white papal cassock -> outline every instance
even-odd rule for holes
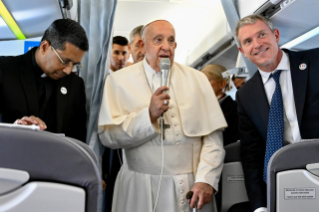
[[[169,108],[164,117],[166,123],[170,124],[170,128],[165,131],[164,149],[165,159],[164,172],[159,202],[157,209],[158,212],[192,211],[185,197],[195,182],[204,182],[209,184],[217,190],[224,157],[221,129],[227,126],[220,108],[212,89],[205,75],[200,72],[175,62],[170,71],[169,90],[168,92],[171,98],[169,102]],[[150,123],[149,106],[152,94],[160,85],[160,74],[151,68],[144,58],[144,61],[110,74],[106,81],[99,119],[100,139],[105,146],[112,148],[123,148],[123,157],[124,163],[118,175],[114,191],[112,212],[151,212],[154,205],[161,171],[161,153],[159,127]],[[211,205],[207,204],[199,211],[211,211]]]

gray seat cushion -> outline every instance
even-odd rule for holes
[[[70,138],[58,136],[49,132],[28,130],[29,129],[17,129],[0,126],[0,167],[27,171],[30,176],[30,181],[45,181],[56,182],[73,185],[83,188],[86,192],[86,211],[101,211],[102,184],[99,170],[96,163],[96,158],[92,157],[92,153],[85,144]]]

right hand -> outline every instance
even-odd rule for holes
[[[32,124],[39,126],[41,131],[42,130],[43,130],[47,128],[46,124],[39,118],[34,116],[29,116],[31,117],[24,116],[23,118],[19,119],[17,119],[14,123],[14,124],[21,125],[34,125]]]
[[[155,91],[151,98],[150,106],[149,107],[149,111],[152,124],[153,122],[154,124],[161,115],[163,113],[168,110],[169,106],[169,101],[170,97],[167,93],[163,93],[163,91],[165,91],[169,89],[167,86],[161,86]],[[165,106],[164,101],[165,99],[167,102],[167,104]]]

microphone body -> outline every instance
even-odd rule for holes
[[[167,86],[168,84],[168,77],[171,64],[169,59],[167,58],[162,58],[160,62],[161,76],[161,86]]]

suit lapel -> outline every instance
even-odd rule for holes
[[[301,57],[302,58],[296,57],[293,53],[293,52],[288,51],[290,64],[292,83],[293,91],[296,110],[298,121],[299,126],[301,126],[302,113],[303,111],[305,100],[307,88],[308,71],[309,67],[309,62],[307,58]],[[298,67],[302,64],[306,64],[306,69],[302,70]]]
[[[28,53],[24,55],[23,62],[20,69],[20,79],[22,83],[25,93],[29,110],[29,115],[33,115],[38,117],[40,114],[39,107],[39,103],[37,87],[32,65],[32,61],[31,57],[32,51],[29,51]]]
[[[269,113],[269,109],[270,107],[267,99],[266,94],[264,87],[259,71],[258,70],[252,79],[253,80],[252,83],[254,83],[252,87],[253,88],[251,91],[252,99],[255,101],[251,103],[254,104],[256,109],[257,110],[266,129],[266,133],[267,132],[268,122]]]
[[[68,99],[70,94],[69,91],[70,85],[68,82],[67,84],[68,78],[67,76],[63,78],[59,80],[58,80],[56,89],[57,107],[56,105],[57,111],[57,132],[61,132],[62,130],[63,124],[63,120],[65,113]],[[63,89],[64,91],[61,90]]]

